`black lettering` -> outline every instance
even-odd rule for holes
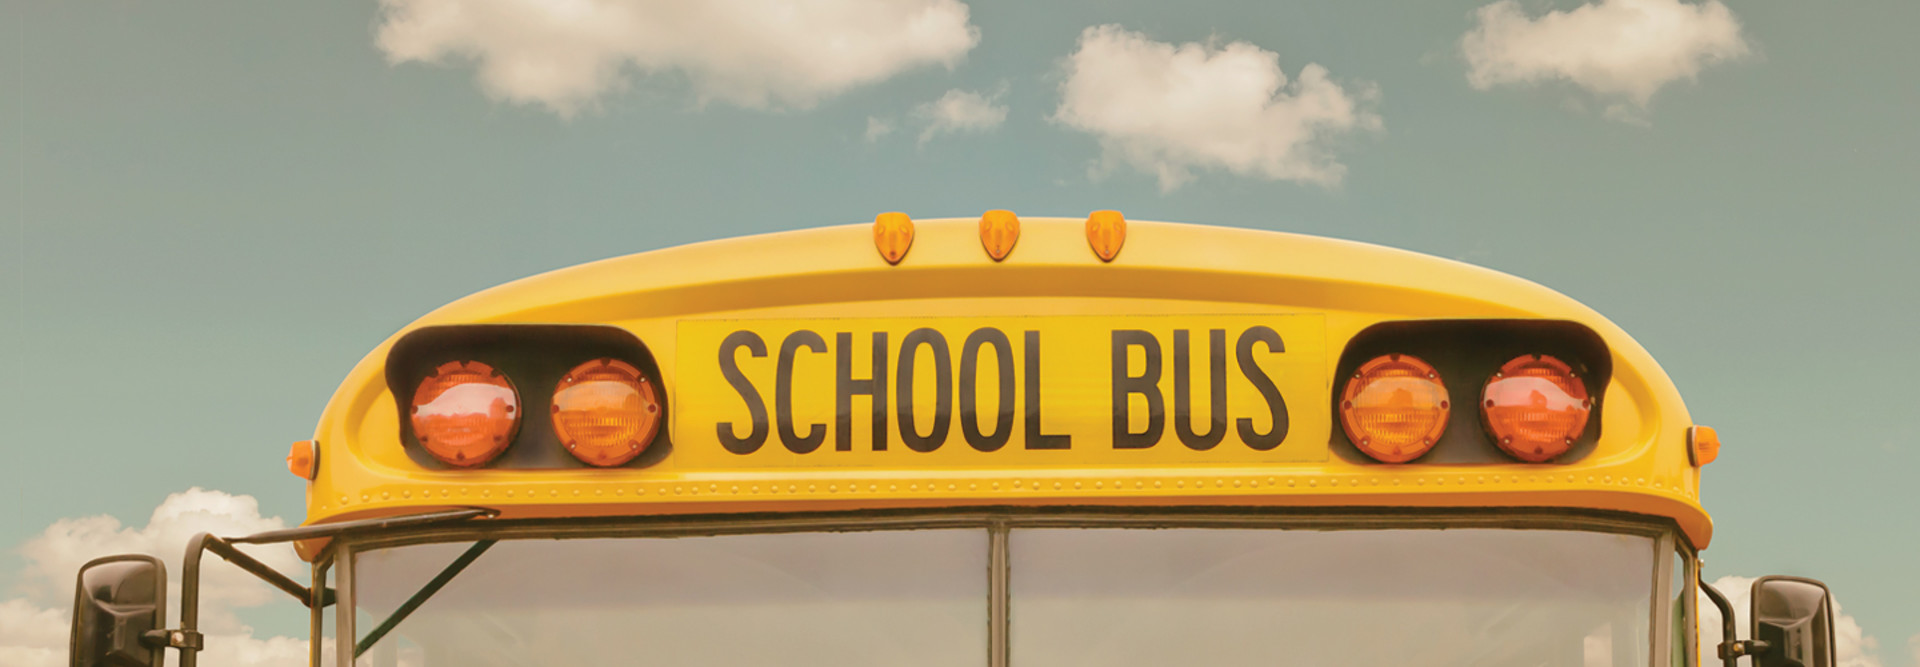
[[[960,417],[963,434],[969,445],[981,452],[997,451],[1011,439],[1015,408],[1014,365],[1010,341],[1005,333],[995,328],[982,328],[971,332],[963,344],[960,360],[959,393]],[[994,429],[989,435],[980,432],[978,419],[977,364],[980,348],[988,345],[994,346],[998,371],[998,412]]]
[[[1026,398],[1025,420],[1026,450],[1061,450],[1070,448],[1070,434],[1042,434],[1040,359],[1039,331],[1024,331],[1025,390]]]
[[[1239,437],[1252,449],[1266,451],[1275,448],[1286,438],[1289,428],[1289,417],[1285,401],[1272,380],[1258,365],[1253,358],[1253,347],[1256,342],[1265,342],[1270,352],[1285,353],[1284,343],[1278,333],[1266,326],[1255,326],[1246,331],[1239,337],[1236,347],[1236,357],[1241,371],[1266,401],[1270,411],[1272,427],[1266,434],[1259,433],[1254,430],[1252,419],[1243,417],[1237,419],[1236,424]]]
[[[897,395],[896,399],[900,434],[905,444],[916,452],[931,452],[943,445],[951,426],[952,383],[950,355],[946,340],[942,334],[930,328],[920,328],[908,333],[902,340],[896,377]],[[917,430],[914,411],[914,376],[917,351],[923,344],[933,352],[936,391],[934,421],[931,434],[922,437]]]
[[[1175,428],[1180,441],[1191,449],[1201,451],[1211,449],[1224,439],[1227,432],[1225,350],[1225,329],[1209,329],[1209,367],[1210,417],[1208,429],[1205,433],[1194,433],[1191,422],[1191,405],[1189,349],[1189,331],[1183,329],[1174,331],[1174,378]]]
[[[1111,332],[1113,445],[1117,449],[1148,449],[1157,443],[1164,429],[1164,401],[1157,384],[1161,368],[1160,348],[1156,338],[1148,332],[1139,330],[1115,330]],[[1145,432],[1135,433],[1130,431],[1130,394],[1141,394],[1147,401],[1148,423]],[[1145,353],[1145,367],[1139,376],[1129,375],[1127,347],[1141,347]]]
[[[798,330],[788,335],[783,341],[778,358],[776,380],[776,414],[780,438],[784,446],[792,452],[804,454],[817,450],[824,442],[826,434],[826,424],[810,424],[807,435],[801,437],[796,433],[793,421],[792,398],[792,380],[795,356],[800,349],[804,348],[815,353],[827,352],[825,340],[817,333],[810,330]]]
[[[733,421],[719,422],[716,426],[716,437],[727,451],[737,454],[750,454],[758,450],[764,443],[768,435],[767,412],[762,397],[746,376],[738,369],[736,356],[738,348],[745,347],[754,358],[765,357],[767,351],[764,341],[753,332],[742,330],[733,332],[723,339],[718,352],[718,360],[722,374],[745,402],[752,424],[752,430],[744,437],[736,436]]]
[[[836,421],[835,448],[839,451],[851,451],[851,403],[853,394],[864,394],[871,398],[872,445],[873,451],[885,451],[887,447],[887,425],[888,419],[886,381],[887,357],[887,333],[875,331],[872,335],[872,371],[868,378],[855,381],[851,376],[851,333],[839,331],[836,335]]]

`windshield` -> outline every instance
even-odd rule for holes
[[[1648,663],[1655,547],[1651,537],[1575,531],[1492,529],[1297,530],[1194,528],[1013,528],[1007,536],[1005,560],[997,563],[985,528],[658,538],[507,540],[489,546],[361,655],[356,665],[406,667],[616,664],[673,665],[988,665],[993,568],[1005,566],[1009,665],[1482,665],[1615,667]],[[476,544],[464,542],[375,549],[357,553],[354,575],[357,638],[365,637]]]
[[[1012,532],[1012,663],[1053,666],[1242,665],[1480,665],[1607,667],[1647,664],[1654,546],[1650,538],[1598,533],[1513,530],[1390,530],[1329,532],[1197,529],[1159,530],[1062,529]]]
[[[985,665],[988,536],[984,530],[925,530],[636,539],[521,540],[496,543],[364,654],[359,664],[381,667],[474,667],[608,665]],[[465,543],[412,546],[359,553],[356,563],[357,632],[363,636],[471,546]]]

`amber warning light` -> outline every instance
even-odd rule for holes
[[[424,379],[414,393],[411,408],[411,422],[416,438],[428,453],[448,465],[470,467],[482,465],[497,457],[511,444],[520,424],[520,403],[517,391],[505,376],[486,364],[475,361],[454,361],[439,366],[433,375]]]
[[[1393,354],[1372,359],[1361,366],[1345,386],[1340,406],[1342,425],[1351,442],[1366,455],[1385,463],[1404,463],[1424,455],[1437,443],[1445,428],[1450,411],[1447,391],[1434,367],[1410,355]]]
[[[556,387],[551,408],[555,433],[570,453],[589,465],[604,467],[623,464],[642,453],[654,437],[660,423],[660,405],[654,386],[643,373],[628,363],[612,359],[597,359],[573,368]]]
[[[1584,383],[1567,363],[1551,356],[1529,355],[1510,360],[1486,383],[1482,398],[1482,415],[1489,434],[1497,446],[1515,458],[1529,462],[1545,462],[1566,452],[1583,432],[1591,412],[1592,402]]]

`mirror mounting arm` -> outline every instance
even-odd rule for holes
[[[181,649],[201,650],[204,645],[204,635],[197,631],[181,629],[177,630],[158,629],[145,632],[141,638],[142,645]]]
[[[163,634],[166,645],[179,651],[179,667],[197,667],[197,653],[203,648],[203,635],[197,630],[198,614],[199,581],[203,553],[210,551],[298,599],[304,604],[310,604],[314,597],[310,589],[301,585],[262,562],[240,551],[229,542],[209,533],[201,532],[189,540],[183,562],[179,629],[156,631]],[[324,602],[331,602],[331,595]]]
[[[210,551],[301,601],[303,605],[323,608],[335,604],[335,591],[324,586],[306,587],[233,546],[237,544],[262,544],[314,539],[329,539],[357,532],[386,530],[497,516],[498,510],[487,508],[463,508],[412,515],[394,516],[284,529],[225,539],[201,532],[189,540],[183,562],[179,628],[147,630],[165,624],[166,575],[163,562],[150,555],[129,554],[95,559],[81,568],[76,586],[71,645],[73,666],[90,667],[107,664],[162,665],[166,647],[180,651],[178,667],[197,667],[197,655],[204,647],[204,635],[198,631],[198,604],[202,556]],[[132,581],[151,585],[151,591],[120,591],[121,584]]]
[[[1703,577],[1697,580],[1700,590],[1706,593],[1711,602],[1718,608],[1722,624],[1722,642],[1718,644],[1716,654],[1723,662],[1723,667],[1736,667],[1740,656],[1757,653],[1766,649],[1766,642],[1738,641],[1734,611],[1731,604],[1726,597],[1705,581]]]
[[[1718,648],[1718,653],[1721,658],[1731,661],[1741,656],[1757,656],[1765,653],[1771,648],[1771,644],[1763,640],[1739,640],[1723,642]]]
[[[178,667],[197,667],[197,653],[202,649],[203,635],[197,631],[200,565],[203,554],[210,551],[301,601],[303,605],[312,606],[316,597],[313,591],[236,548],[233,543],[259,544],[283,542],[322,537],[332,537],[358,530],[382,529],[497,516],[497,509],[468,508],[425,514],[382,518],[273,531],[227,540],[202,531],[188,541],[183,564],[179,630],[166,630],[166,644],[180,652]],[[323,608],[334,603],[334,590],[323,587],[318,598]]]

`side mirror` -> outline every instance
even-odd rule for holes
[[[1756,667],[1832,667],[1836,664],[1833,633],[1831,596],[1825,585],[1817,580],[1783,576],[1767,576],[1754,581],[1751,591],[1751,637],[1766,644],[1767,648],[1755,654]]]
[[[163,663],[164,642],[150,642],[143,639],[148,632],[164,628],[166,577],[164,565],[159,559],[146,555],[119,555],[96,559],[83,566],[78,575],[70,646],[71,664],[75,667],[160,667]]]

